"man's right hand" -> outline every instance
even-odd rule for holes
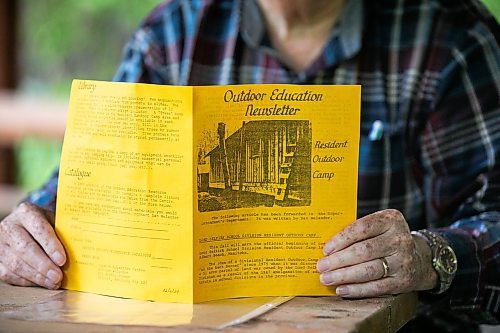
[[[12,285],[27,286],[33,286],[37,285],[51,289],[59,289],[63,277],[63,273],[60,268],[66,261],[65,251],[54,230],[54,214],[28,203],[22,203],[0,223],[0,279]]]

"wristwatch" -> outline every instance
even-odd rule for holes
[[[430,292],[436,294],[440,294],[446,291],[450,286],[457,270],[457,257],[447,241],[437,233],[426,230],[412,231],[412,234],[423,238],[427,242],[431,249],[432,255],[432,263],[433,267],[437,273],[439,281],[437,287],[429,291]]]

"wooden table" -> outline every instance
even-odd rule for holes
[[[227,328],[221,331],[234,333],[253,332],[265,333],[270,332],[305,332],[358,333],[395,332],[405,324],[415,313],[417,302],[416,294],[401,294],[403,295],[359,300],[344,300],[337,297],[297,297],[282,305],[260,316],[245,323]],[[0,283],[0,332],[16,333],[21,332],[48,332],[52,333],[67,332],[77,333],[84,332],[125,332],[129,333],[142,332],[150,333],[155,332],[213,332],[218,330],[189,325],[170,327],[139,326],[82,324],[45,321],[27,321],[8,318],[1,315],[2,312],[18,309],[28,305],[33,304],[68,291],[52,291],[39,288],[31,288],[15,287]]]

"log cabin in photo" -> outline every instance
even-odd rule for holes
[[[305,206],[310,205],[311,197],[311,127],[309,121],[295,120],[266,120],[243,123],[241,127],[226,138],[225,123],[219,123],[217,131],[218,145],[199,160],[198,171],[198,186],[200,211],[204,211],[264,205],[269,206],[275,205],[288,206]],[[217,196],[220,207],[205,207],[200,201],[206,199],[208,195]]]

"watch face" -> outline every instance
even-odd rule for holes
[[[457,268],[457,259],[453,251],[450,247],[445,247],[441,249],[440,249],[438,257],[439,259],[438,261],[441,267],[445,272],[449,274],[453,274],[456,272]]]

